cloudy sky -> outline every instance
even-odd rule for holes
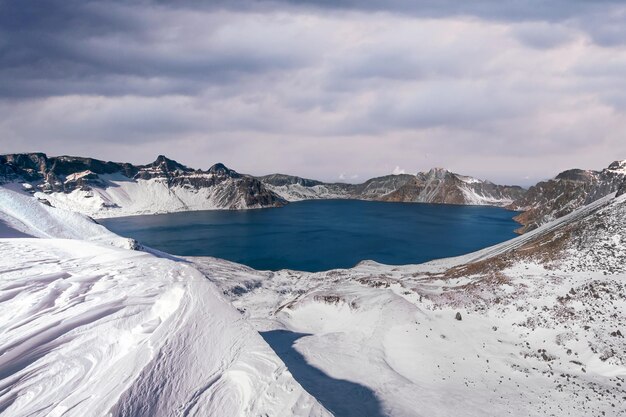
[[[162,153],[193,167],[206,168],[218,160],[243,173],[262,174],[281,172],[327,180],[359,181],[394,171],[412,173],[438,166],[503,183],[529,184],[568,168],[603,168],[616,159],[626,159],[626,7],[623,1],[543,0],[350,0],[268,1],[262,0],[164,1],[0,0],[0,153],[42,151],[52,155],[65,154],[91,156],[103,159],[147,164]]]

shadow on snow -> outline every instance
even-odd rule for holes
[[[362,385],[348,381],[334,378],[307,363],[306,359],[293,347],[294,343],[299,339],[309,335],[283,330],[274,330],[260,333],[265,340],[286,365],[296,381],[321,404],[337,417],[385,417],[380,404],[373,391]]]

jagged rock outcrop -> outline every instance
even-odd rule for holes
[[[21,182],[24,188],[51,205],[64,207],[96,217],[207,209],[239,209],[281,206],[287,202],[269,190],[256,178],[238,173],[218,162],[206,171],[190,168],[160,154],[152,164],[142,165],[110,162],[89,158],[67,156],[49,157],[42,153],[0,155],[0,182]]]
[[[600,171],[574,169],[565,171],[559,174],[553,179],[541,182],[530,188],[526,194],[507,207],[513,210],[523,211],[514,219],[523,225],[517,232],[524,233],[552,220],[570,213],[576,209],[595,201],[609,194],[623,190],[626,179],[626,160],[622,161],[615,161],[606,168]]]
[[[507,205],[524,194],[525,190],[517,186],[502,186],[453,173],[442,168],[435,168],[426,173],[391,175],[371,179],[361,184],[327,183],[290,176],[277,174],[259,178],[273,191],[290,201],[310,199],[341,198],[400,202],[415,202],[449,204],[484,205]]]
[[[131,178],[138,172],[138,168],[129,163],[121,163],[107,162],[90,158],[65,156],[49,157],[43,153],[31,153],[27,154],[14,154],[0,155],[0,181],[14,181],[21,180],[29,182],[37,182],[38,189],[45,192],[69,192],[77,188],[87,187],[88,183],[97,184],[99,179],[98,175],[120,173]]]
[[[626,179],[625,179],[622,184],[618,190],[618,191],[616,195],[618,197],[622,195],[626,194]]]
[[[320,181],[310,179],[300,178],[302,177],[280,174],[272,174],[269,175],[258,177],[263,183],[268,184],[279,187],[284,186],[299,185],[305,187],[312,187],[320,185],[324,185],[324,183]]]

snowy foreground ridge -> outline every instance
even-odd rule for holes
[[[202,274],[185,262],[159,258],[147,253],[114,247],[109,244],[73,239],[4,238],[0,243],[0,415],[7,416],[258,416],[323,416],[328,414],[293,378],[275,353]],[[29,232],[33,235],[64,233],[62,221],[68,221],[68,230],[90,230],[94,225],[85,218],[40,205],[38,215],[48,215],[45,226],[29,230],[26,219],[16,219],[6,212],[35,200],[0,188],[1,234],[15,236]]]
[[[7,416],[386,416],[626,416],[626,196],[608,196],[511,241],[469,255],[417,265],[395,267],[366,262],[352,269],[312,273],[290,271],[262,272],[213,258],[173,259],[126,248],[137,246],[81,216],[39,204],[31,197],[0,187],[0,237],[0,281],[0,415]]]

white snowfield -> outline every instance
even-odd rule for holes
[[[158,258],[150,254],[112,246],[116,237],[83,216],[44,206],[32,198],[0,187],[0,237],[0,252],[0,416],[26,416],[328,416],[328,412],[295,381],[283,363],[261,337],[218,292],[213,284],[187,262]],[[47,238],[23,238],[29,235]]]
[[[247,205],[243,198],[238,202],[233,202],[230,195],[242,194],[236,191],[237,184],[234,180],[228,179],[213,187],[196,188],[189,186],[168,186],[167,180],[162,178],[142,179],[132,180],[121,174],[100,175],[100,180],[106,185],[102,187],[91,186],[89,190],[77,189],[69,193],[58,192],[48,193],[39,192],[35,193],[35,197],[49,201],[53,206],[85,214],[95,218],[102,218],[165,213],[198,210],[231,209],[252,209],[257,207]],[[209,178],[211,174],[198,174]]]
[[[510,198],[498,198],[492,195],[482,194],[476,191],[470,187],[459,187],[464,197],[466,205],[485,205],[494,206],[505,207],[513,203],[514,200]]]
[[[135,245],[132,239],[123,238],[111,232],[107,229],[81,214],[65,210],[56,209],[41,203],[30,195],[22,191],[18,184],[7,184],[0,187],[0,237],[27,236],[45,238],[56,238],[79,239],[97,241],[125,248],[131,248]]]

